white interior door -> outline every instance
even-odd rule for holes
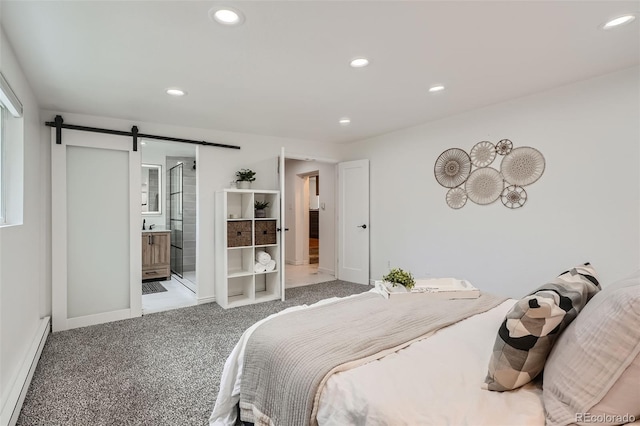
[[[128,318],[141,315],[141,230],[139,225],[141,208],[141,176],[140,153],[132,151],[132,138],[66,130],[62,131],[62,145],[52,144],[52,318],[53,332]],[[52,140],[55,140],[55,129],[52,129]]]
[[[338,164],[338,197],[339,203],[338,212],[338,278],[345,281],[369,285],[369,160],[357,160]]]

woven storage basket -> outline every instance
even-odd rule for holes
[[[255,245],[268,245],[277,243],[276,232],[276,220],[266,220],[264,221],[256,221],[255,228]]]
[[[252,246],[252,241],[251,222],[250,220],[242,221],[233,221],[227,222],[227,247]]]

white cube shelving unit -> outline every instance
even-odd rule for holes
[[[280,219],[280,192],[275,190],[227,189],[216,192],[215,219],[215,294],[216,302],[225,309],[249,304],[281,299],[284,300],[284,285],[280,244],[282,232],[276,231],[281,228]],[[275,269],[267,272],[254,272],[256,253],[260,250],[267,252],[275,262]],[[254,214],[254,201],[269,201],[266,218],[256,218]]]

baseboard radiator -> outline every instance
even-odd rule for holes
[[[41,320],[39,327],[11,389],[6,402],[0,413],[0,426],[14,426],[17,421],[27,392],[43,348],[50,331],[50,317],[46,317]]]

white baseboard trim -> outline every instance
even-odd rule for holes
[[[198,305],[203,304],[215,302],[215,296],[211,296],[207,297],[197,298],[197,303]]]
[[[121,310],[113,311],[89,315],[67,319],[67,325],[66,329],[70,329],[83,327],[100,324],[132,318],[131,309],[123,309]],[[56,331],[63,331],[61,330],[53,330]]]
[[[38,329],[16,378],[10,391],[6,402],[0,413],[0,425],[5,426],[14,426],[17,421],[27,392],[42,351],[50,330],[50,317],[44,317],[40,323]]]
[[[335,271],[326,268],[318,267],[318,271],[322,273],[323,273],[335,276]]]

